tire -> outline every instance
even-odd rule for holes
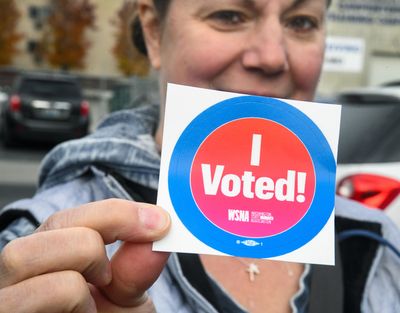
[[[3,120],[2,122],[1,133],[1,138],[2,142],[5,147],[12,147],[15,143],[15,139],[13,135],[10,132],[7,127],[7,123]]]

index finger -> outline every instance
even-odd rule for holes
[[[97,231],[102,237],[106,245],[119,240],[130,242],[148,242],[160,239],[166,234],[170,226],[170,218],[168,213],[161,208],[157,206],[149,204],[120,199],[109,199],[100,201],[93,202],[74,208],[61,211],[53,215],[44,222],[37,230],[37,232],[72,227],[87,227]]]

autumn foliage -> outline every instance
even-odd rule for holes
[[[136,8],[136,2],[131,0],[125,0],[122,5],[117,14],[117,17],[111,21],[116,28],[116,41],[113,49],[113,53],[116,58],[119,70],[126,76],[134,75],[141,76],[147,75],[149,70],[149,63],[146,57],[141,54],[133,45],[131,37],[131,24],[135,14]]]
[[[17,48],[16,46],[18,42],[22,37],[22,34],[19,34],[16,29],[20,14],[16,7],[14,0],[0,0],[0,66],[8,65],[12,64],[12,60],[17,52]]]
[[[95,6],[88,0],[51,0],[50,12],[48,18],[47,28],[44,32],[43,38],[40,44],[41,53],[51,66],[65,70],[74,69],[82,69],[86,66],[84,62],[90,43],[87,39],[86,32],[90,29],[95,29]]]

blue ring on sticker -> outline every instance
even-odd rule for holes
[[[210,107],[195,117],[182,133],[173,150],[168,171],[168,185],[170,197],[174,208],[181,221],[190,232],[205,244],[223,253],[242,257],[263,258],[273,257],[285,254],[300,248],[314,238],[327,222],[331,215],[334,207],[334,198],[336,163],[329,144],[321,131],[309,117],[302,112],[286,102],[273,98],[254,96],[238,96],[220,102]],[[226,232],[209,221],[199,209],[192,195],[190,180],[192,163],[199,147],[209,134],[222,125],[241,118],[262,118],[274,121],[284,126],[293,132],[303,143],[308,150],[314,166],[316,183],[314,197],[309,209],[302,219],[292,227],[284,232],[272,236],[257,238],[245,237]]]

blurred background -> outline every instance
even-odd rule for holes
[[[157,83],[146,59],[132,46],[130,28],[135,5],[134,0],[0,0],[0,127],[2,142],[0,146],[0,207],[14,199],[33,195],[41,157],[57,143],[67,139],[79,137],[91,132],[105,115],[112,111],[132,107],[145,102],[158,103]],[[338,193],[376,208],[384,209],[400,226],[400,152],[398,140],[400,133],[400,6],[399,0],[333,0],[327,20],[328,28],[327,47],[323,71],[317,94],[316,101],[344,104],[338,160]]]

